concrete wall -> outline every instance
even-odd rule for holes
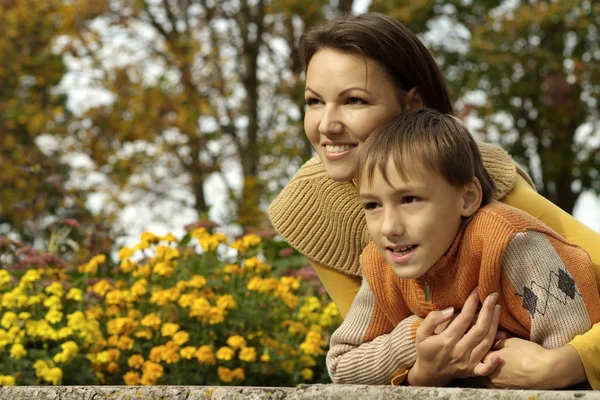
[[[234,400],[260,400],[264,399],[289,400],[327,399],[338,400],[437,399],[516,399],[520,400],[581,399],[600,399],[600,392],[586,391],[518,391],[483,389],[433,388],[350,385],[313,385],[296,388],[217,387],[190,386],[110,387],[89,386],[85,387],[0,387],[0,399],[13,400],[99,400],[103,399],[124,400]]]

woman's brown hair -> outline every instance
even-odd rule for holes
[[[400,92],[407,92],[416,86],[426,107],[435,109],[446,114],[453,114],[453,108],[448,89],[442,74],[431,54],[416,35],[395,19],[379,13],[367,13],[358,15],[349,15],[306,30],[300,38],[300,57],[305,69],[316,52],[322,49],[329,49],[366,56],[380,63],[393,78]]]

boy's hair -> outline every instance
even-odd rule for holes
[[[496,188],[493,180],[483,165],[479,148],[465,125],[455,117],[430,109],[416,109],[403,112],[388,123],[375,130],[363,144],[359,152],[355,176],[358,182],[366,171],[370,184],[376,169],[381,172],[386,182],[390,184],[388,176],[388,161],[392,158],[399,175],[404,179],[423,165],[441,176],[450,184],[458,188],[472,181],[473,177],[477,177],[482,187],[482,206],[486,204],[493,198]]]

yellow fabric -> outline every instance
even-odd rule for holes
[[[357,276],[351,276],[321,265],[315,261],[309,260],[327,292],[338,308],[343,318],[345,319],[349,311],[353,301],[361,286],[361,278]]]
[[[519,178],[513,190],[501,200],[505,203],[524,210],[547,224],[569,241],[582,247],[590,254],[598,287],[600,287],[600,233],[595,232],[531,189],[523,179]],[[577,350],[582,361],[589,384],[596,390],[600,389],[600,341],[600,323],[593,325],[591,330],[582,335],[577,336],[569,343]]]

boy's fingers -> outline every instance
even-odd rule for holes
[[[477,289],[476,287],[468,297],[460,313],[450,324],[444,331],[442,334],[451,338],[454,343],[457,343],[464,335],[466,331],[471,325],[477,311],[479,300]]]
[[[498,293],[493,293],[486,298],[480,312],[475,325],[468,331],[460,342],[460,347],[467,350],[476,349],[483,343],[486,347],[485,352],[487,352],[492,344],[497,330],[500,314],[500,310],[496,303],[498,299]]]
[[[454,313],[454,309],[451,307],[440,311],[433,311],[429,313],[423,321],[418,328],[416,333],[417,339],[417,343],[421,342],[427,338],[434,335],[436,329],[439,325],[443,324],[448,321],[452,317]]]

